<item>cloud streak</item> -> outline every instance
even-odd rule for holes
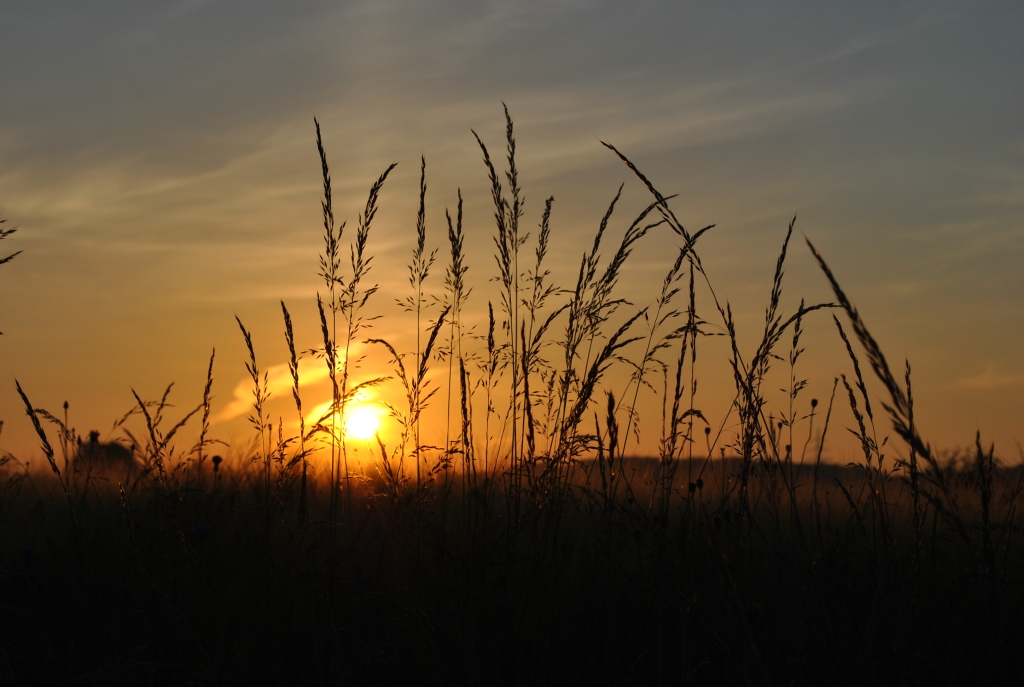
[[[219,412],[212,417],[211,423],[215,424],[230,421],[252,411],[253,397],[252,379],[243,377],[234,387],[232,400]],[[287,396],[290,400],[293,383],[288,366],[284,363],[270,366],[264,370],[267,376],[267,388],[270,398],[277,398]],[[322,361],[312,361],[304,366],[300,360],[300,390],[320,383],[328,378],[328,371]]]
[[[1024,387],[1024,373],[1017,373],[999,370],[997,364],[990,361],[981,372],[973,375],[962,376],[954,382],[954,387],[962,389],[983,390],[989,390]]]

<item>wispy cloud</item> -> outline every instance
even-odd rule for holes
[[[250,412],[253,402],[252,380],[248,377],[240,380],[236,385],[233,391],[233,399],[218,413],[212,419],[213,424],[229,421]],[[293,382],[287,364],[283,363],[268,367],[265,371],[267,378],[267,389],[271,397],[290,396]],[[300,389],[319,383],[328,378],[328,372],[325,365],[312,361],[304,365],[300,361]]]
[[[1024,387],[1024,373],[1001,371],[994,362],[988,362],[981,373],[961,377],[954,382],[954,386],[960,388],[983,390],[1012,387]]]

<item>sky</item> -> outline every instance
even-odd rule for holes
[[[316,311],[322,189],[313,118],[319,119],[332,174],[336,215],[354,228],[370,185],[391,162],[399,163],[385,185],[370,242],[374,260],[373,335],[412,351],[414,325],[395,303],[409,294],[406,268],[414,242],[421,154],[427,160],[427,246],[441,249],[426,290],[439,297],[443,290],[445,213],[463,193],[472,294],[467,317],[485,323],[486,301],[496,298],[492,208],[476,132],[500,161],[504,146],[504,102],[514,119],[525,218],[535,237],[544,199],[554,195],[549,270],[563,287],[573,284],[580,259],[620,183],[625,187],[610,230],[617,237],[649,199],[645,188],[600,141],[614,143],[658,186],[688,229],[717,225],[701,239],[700,256],[717,293],[735,312],[740,345],[748,358],[761,336],[775,262],[790,220],[798,217],[787,263],[783,308],[832,299],[826,282],[802,240],[816,244],[895,366],[912,363],[918,417],[924,438],[944,450],[972,444],[977,430],[1007,459],[1019,458],[1024,429],[1024,40],[1024,6],[1017,2],[782,3],[525,1],[461,2],[63,2],[5,0],[0,8],[0,216],[19,229],[2,247],[23,253],[0,268],[0,449],[39,460],[36,439],[14,387],[17,378],[35,405],[59,414],[67,400],[71,426],[115,439],[111,426],[140,398],[157,400],[172,381],[172,414],[182,415],[201,400],[210,353],[215,348],[214,435],[237,445],[249,440],[246,350],[235,316],[251,330],[258,361],[275,378],[270,413],[292,424],[280,299],[292,310],[299,349],[322,345]],[[638,246],[622,275],[619,321],[651,303],[678,248],[679,239],[661,227]],[[808,317],[799,374],[809,381],[799,403],[829,398],[835,377],[852,367],[826,311]],[[699,405],[714,426],[730,427],[731,376],[724,338],[712,336],[701,350]],[[641,393],[641,452],[656,448],[661,410],[653,390]],[[329,398],[322,363],[307,355],[302,363],[307,408]],[[777,361],[769,407],[783,408],[789,367]],[[388,374],[387,362],[366,345],[361,375]],[[712,333],[722,328],[706,292],[698,290],[698,307]],[[832,459],[854,458],[845,431],[835,431]],[[835,426],[854,427],[855,419],[838,398]],[[396,400],[393,381],[366,401]],[[622,395],[621,370],[606,389]],[[444,382],[445,365],[436,363],[434,382]]]

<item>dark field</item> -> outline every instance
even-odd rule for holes
[[[524,494],[516,521],[509,486],[498,481],[470,489],[438,480],[429,490],[392,495],[380,480],[357,484],[330,546],[329,499],[324,488],[312,487],[308,526],[296,521],[295,480],[283,482],[267,515],[258,474],[230,469],[205,489],[140,484],[123,502],[113,482],[78,478],[72,492],[77,529],[55,480],[30,476],[6,488],[2,504],[2,665],[4,684],[609,684],[979,684],[1022,673],[1020,518],[1013,507],[1022,471],[996,470],[985,520],[978,477],[967,463],[944,475],[956,512],[924,504],[916,527],[911,492],[903,481],[848,468],[759,464],[752,469],[749,515],[736,497],[741,461],[679,464],[668,504],[662,502],[657,461],[626,461],[607,468],[605,483],[595,462],[577,464],[570,489],[556,503]],[[703,470],[691,494],[685,476]],[[872,496],[872,482],[885,496]]]

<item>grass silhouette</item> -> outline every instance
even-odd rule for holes
[[[281,302],[298,430],[292,437],[266,413],[268,374],[257,363],[257,344],[240,319],[253,389],[254,448],[232,447],[213,457],[209,434],[214,358],[211,354],[203,398],[190,412],[171,418],[170,386],[158,401],[142,399],[114,425],[133,451],[115,470],[86,459],[80,435],[66,420],[39,408],[17,387],[51,468],[52,479],[4,456],[0,500],[0,672],[5,684],[616,684],[962,684],[1022,673],[1020,609],[1024,546],[1018,505],[1024,470],[999,458],[976,437],[974,452],[942,455],[927,444],[915,424],[910,364],[899,379],[822,256],[809,245],[837,300],[782,312],[783,281],[794,223],[789,224],[776,265],[760,340],[751,352],[742,351],[732,311],[704,270],[697,244],[709,227],[690,232],[677,220],[669,201],[627,157],[607,143],[653,196],[609,248],[620,190],[610,202],[568,288],[553,283],[548,266],[553,198],[546,199],[534,241],[525,229],[513,123],[506,107],[505,172],[499,172],[485,142],[477,135],[494,208],[497,303],[489,302],[486,324],[466,320],[470,295],[460,190],[454,218],[448,211],[444,297],[434,304],[423,289],[439,254],[426,246],[426,161],[422,160],[416,243],[408,266],[411,294],[398,304],[416,318],[414,352],[368,334],[375,307],[370,240],[379,194],[394,164],[374,182],[351,241],[335,221],[329,165],[317,121],[316,136],[323,178],[324,248],[319,262],[324,291],[316,295],[323,346],[310,352],[327,366],[333,401],[320,418],[306,424],[291,314]],[[799,371],[804,318],[827,316],[826,309],[849,319],[853,340],[833,315],[855,375],[836,379],[827,405],[805,399]],[[401,431],[390,449],[379,436],[370,470],[355,471],[343,430],[348,407],[362,388],[399,383],[405,403],[389,407]],[[736,431],[715,430],[697,405],[698,349],[716,325],[729,339]],[[680,247],[651,305],[637,309],[620,296],[621,271],[639,242],[656,227],[674,232]],[[850,406],[864,460],[844,467],[821,462],[836,402]],[[662,420],[657,456],[635,457],[638,393],[662,378]],[[910,457],[893,459],[873,408],[854,341],[888,395],[881,408]],[[392,378],[360,379],[352,346],[370,341],[391,360]],[[788,365],[786,403],[773,414],[762,386],[776,361]],[[424,444],[421,426],[428,405],[445,402],[445,445]],[[174,441],[189,422],[200,424],[198,443],[180,451]],[[710,315],[697,313],[697,283],[711,295]],[[627,370],[624,387],[609,381],[615,367]],[[84,446],[113,446],[94,434]]]

